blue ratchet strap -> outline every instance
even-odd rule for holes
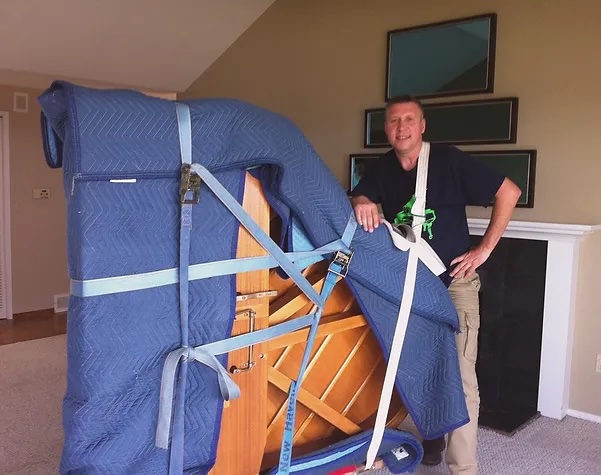
[[[263,329],[235,336],[222,340],[191,348],[181,348],[170,353],[164,366],[162,374],[159,411],[159,417],[156,434],[156,445],[160,448],[167,448],[170,429],[172,409],[171,405],[174,389],[174,381],[179,360],[182,356],[189,361],[195,360],[208,366],[217,373],[221,395],[226,400],[236,399],[240,393],[239,389],[228,373],[214,356],[223,354],[253,345],[258,344],[301,329],[305,327],[312,326],[308,340],[311,339],[311,331],[315,331],[319,320],[314,312],[306,315]],[[342,252],[331,265],[331,269],[322,290],[322,296],[327,298],[336,281],[335,275],[343,276],[349,260]],[[340,261],[347,261],[346,265]]]
[[[189,335],[188,323],[189,291],[189,270],[190,242],[192,226],[192,204],[198,203],[200,190],[200,180],[189,172],[192,159],[192,143],[190,110],[188,106],[180,103],[176,103],[176,108],[178,123],[182,165],[182,173],[180,191],[181,210],[180,229],[179,262],[179,278],[181,345],[181,349],[174,354],[170,354],[168,358],[181,360],[180,373],[177,381],[171,450],[170,450],[169,473],[175,475],[183,473],[184,461],[184,424],[186,388],[188,364],[187,354]]]
[[[71,294],[80,297],[87,297],[134,291],[179,283],[179,270],[175,268],[167,269],[136,274],[86,280],[71,280]],[[272,268],[279,266],[278,261],[268,254],[263,256],[249,257],[207,262],[189,266],[188,280],[192,281],[210,277],[227,275]],[[291,262],[301,262],[307,258],[322,256],[322,258],[337,251],[349,249],[340,238],[330,243],[311,251],[300,251],[284,253]]]
[[[226,370],[214,356],[223,354],[273,339],[282,335],[290,333],[311,325],[314,319],[313,313],[264,329],[239,335],[193,348],[181,348],[170,353],[164,366],[162,375],[159,412],[159,418],[156,435],[156,446],[165,449],[168,445],[172,411],[172,401],[174,389],[174,381],[179,359],[183,357],[190,361],[194,360],[204,364],[214,370],[217,374],[220,391],[224,400],[236,399],[240,393],[239,389]]]
[[[315,291],[309,281],[304,277],[299,269],[287,258],[285,253],[280,248],[254,221],[236,200],[207,169],[198,163],[192,164],[192,171],[198,174],[203,181],[232,213],[238,220],[266,251],[275,258],[287,275],[291,277],[303,292],[314,304],[319,306],[324,304],[323,298]]]
[[[298,389],[302,381],[310,356],[317,331],[320,318],[323,311],[323,306],[318,306],[313,318],[310,331],[307,340],[298,375],[297,380],[291,382],[288,394],[288,405],[278,467],[278,474],[289,474],[292,460],[292,451]],[[343,278],[346,276],[352,255],[352,250],[348,255],[339,250],[331,262],[322,288],[321,295],[325,303],[337,282],[338,276]],[[356,222],[352,214],[342,239],[346,239],[350,242],[356,228]]]
[[[206,168],[196,163],[191,164],[191,120],[188,106],[176,103],[182,159],[182,185],[180,190],[182,205],[181,211],[182,215],[180,230],[180,266],[179,270],[181,322],[182,330],[182,346],[168,355],[164,368],[160,399],[159,422],[157,428],[156,445],[165,449],[168,445],[173,383],[179,362],[182,362],[180,373],[175,390],[176,398],[169,473],[175,475],[183,474],[185,386],[188,361],[193,360],[199,361],[216,371],[221,392],[226,399],[238,397],[240,391],[214,355],[228,345],[214,345],[211,352],[202,347],[192,348],[188,347],[188,298],[190,237],[192,225],[192,213],[191,204],[198,203],[201,179],[224,204],[248,231],[270,254],[306,295],[319,308],[314,315],[308,315],[311,326],[309,342],[314,340],[318,322],[324,305],[336,282],[338,276],[345,277],[352,253],[348,247],[357,225],[352,213],[341,240],[348,255],[339,250],[330,266],[321,295],[316,292],[308,281],[290,259],[254,221],[236,200],[213,176]],[[263,341],[293,330],[279,327],[267,330],[260,335]],[[237,339],[236,344],[238,348],[248,346],[250,341],[257,336],[245,335]],[[303,360],[302,374],[306,367],[310,351],[308,343]],[[307,319],[295,323],[297,329],[310,323]],[[291,389],[296,387],[296,382],[292,382]],[[194,194],[190,200],[189,193]]]

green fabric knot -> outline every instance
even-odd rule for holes
[[[409,201],[405,204],[400,212],[396,216],[394,220],[395,225],[405,224],[410,225],[412,224],[414,215],[412,214],[411,210],[415,201],[415,195],[413,195]],[[433,239],[433,235],[432,226],[436,218],[436,212],[432,209],[425,209],[425,216],[419,216],[424,218],[425,220],[422,226],[423,230],[427,232],[430,240]]]

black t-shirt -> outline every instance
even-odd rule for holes
[[[466,153],[454,147],[438,144],[431,144],[428,171],[426,202],[426,208],[434,211],[436,217],[431,226],[432,240],[424,229],[422,236],[438,255],[447,268],[447,272],[440,276],[447,286],[452,279],[448,275],[451,261],[469,250],[470,243],[466,212],[466,205],[474,205],[486,207],[490,204],[505,177],[501,174],[478,161]],[[415,191],[417,166],[408,172],[402,168],[394,151],[391,150],[379,158],[377,164],[367,173],[350,193],[351,196],[365,196],[375,203],[382,205],[382,209],[386,220],[393,223],[396,216],[412,197]]]

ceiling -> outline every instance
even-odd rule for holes
[[[69,79],[92,85],[115,85],[164,92],[183,92],[275,1],[269,0],[0,0],[0,83],[43,88],[53,79]]]

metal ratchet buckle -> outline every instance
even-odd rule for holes
[[[351,250],[349,254],[347,254],[341,251],[337,251],[329,267],[329,271],[343,278],[347,275],[350,262],[355,251]],[[337,270],[333,267],[336,265],[340,266],[340,270]]]
[[[180,185],[180,198],[181,204],[198,204],[200,198],[199,194],[200,192],[201,180],[200,176],[195,173],[192,173],[191,169],[191,165],[186,163],[182,165],[181,171],[182,173]],[[189,192],[193,192],[192,198],[186,200],[186,196]]]

